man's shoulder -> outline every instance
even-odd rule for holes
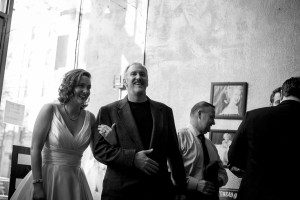
[[[272,107],[264,107],[260,108],[257,108],[246,112],[246,114],[244,118],[244,121],[250,121],[260,119],[264,119],[269,117],[267,116],[269,116],[271,112],[270,112],[272,109]]]
[[[165,104],[161,102],[156,101],[151,99],[152,100],[150,100],[152,104],[157,105],[155,106],[168,109],[172,109],[170,107]]]
[[[247,112],[248,116],[254,116],[258,115],[262,116],[269,115],[274,115],[279,114],[283,112],[287,112],[288,111],[293,112],[297,110],[297,108],[292,104],[288,102],[284,102],[286,103],[282,103],[277,106],[265,107],[255,109],[248,111]],[[298,109],[300,108],[298,105]]]
[[[190,129],[188,128],[190,127],[185,127],[180,129],[177,131],[177,134],[180,139],[181,138],[188,138],[192,137],[192,133]]]
[[[272,110],[272,107],[261,107],[263,108],[258,108],[251,110],[247,112],[249,115],[254,115],[262,113],[264,113],[268,112]]]
[[[181,146],[190,146],[192,145],[194,140],[193,133],[191,133],[190,129],[187,127],[183,128],[182,128],[177,131],[177,134],[178,140]]]
[[[119,100],[115,101],[111,103],[109,103],[101,107],[102,108],[111,108],[119,106],[122,101],[123,100]]]
[[[291,107],[290,107],[282,105],[277,105],[279,106],[268,107],[264,107],[251,110],[246,112],[246,119],[249,120],[256,120],[277,119],[282,119],[286,117],[291,118],[296,115],[298,115],[296,110],[298,110]]]
[[[187,127],[183,127],[185,128],[182,128],[178,130],[178,134],[184,134],[189,133],[189,128]]]

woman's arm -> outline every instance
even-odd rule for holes
[[[53,115],[53,105],[51,104],[47,104],[42,107],[42,108],[39,113],[35,122],[32,136],[31,147],[31,164],[34,183],[35,181],[38,181],[34,184],[34,198],[36,195],[36,198],[40,197],[44,195],[42,189],[43,191],[42,176],[42,162],[41,153],[50,128]]]
[[[98,127],[98,125],[103,124],[104,124],[111,127],[113,123],[117,123],[116,121],[112,121],[110,114],[109,108],[105,106],[101,107],[98,113],[96,121],[92,130],[92,151],[95,158],[95,159],[104,164],[108,166],[117,166],[122,168],[122,169],[135,167],[134,164],[134,160],[136,152],[136,150],[132,148],[133,149],[127,149],[123,148],[119,145],[112,145],[107,141],[105,139],[99,132]],[[117,128],[117,124],[114,131],[118,131]]]
[[[96,119],[94,114],[90,112],[89,111],[90,115],[90,124],[91,130],[90,141],[90,145],[89,145],[91,149],[92,152],[92,144],[93,132],[94,128],[96,125]],[[86,112],[88,112],[87,110]]]

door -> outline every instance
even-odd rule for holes
[[[14,0],[0,0],[0,102],[1,100],[2,88],[3,84],[3,80],[5,68],[6,59],[8,43],[10,30],[11,19],[12,15],[13,5]]]
[[[15,1],[11,0],[0,0],[0,101],[1,101],[3,82],[5,67],[7,51],[9,37],[11,20],[12,14],[13,2]],[[5,177],[0,177],[0,199],[7,199],[8,189],[9,183],[8,181],[9,179]],[[0,134],[0,164],[1,162],[2,154],[2,150],[3,136],[2,131]]]

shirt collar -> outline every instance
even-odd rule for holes
[[[190,124],[188,126],[191,131],[192,132],[194,136],[198,137],[200,134],[201,133]]]

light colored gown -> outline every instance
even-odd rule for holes
[[[47,200],[93,200],[92,195],[84,173],[81,167],[81,158],[85,149],[87,148],[90,142],[91,129],[90,118],[90,113],[86,111],[84,123],[78,134],[72,135],[64,121],[56,105],[54,105],[54,112],[51,127],[42,152],[42,158],[43,164],[42,168],[43,184]],[[32,176],[31,170],[20,183],[11,199],[12,200],[32,200],[33,191]]]

